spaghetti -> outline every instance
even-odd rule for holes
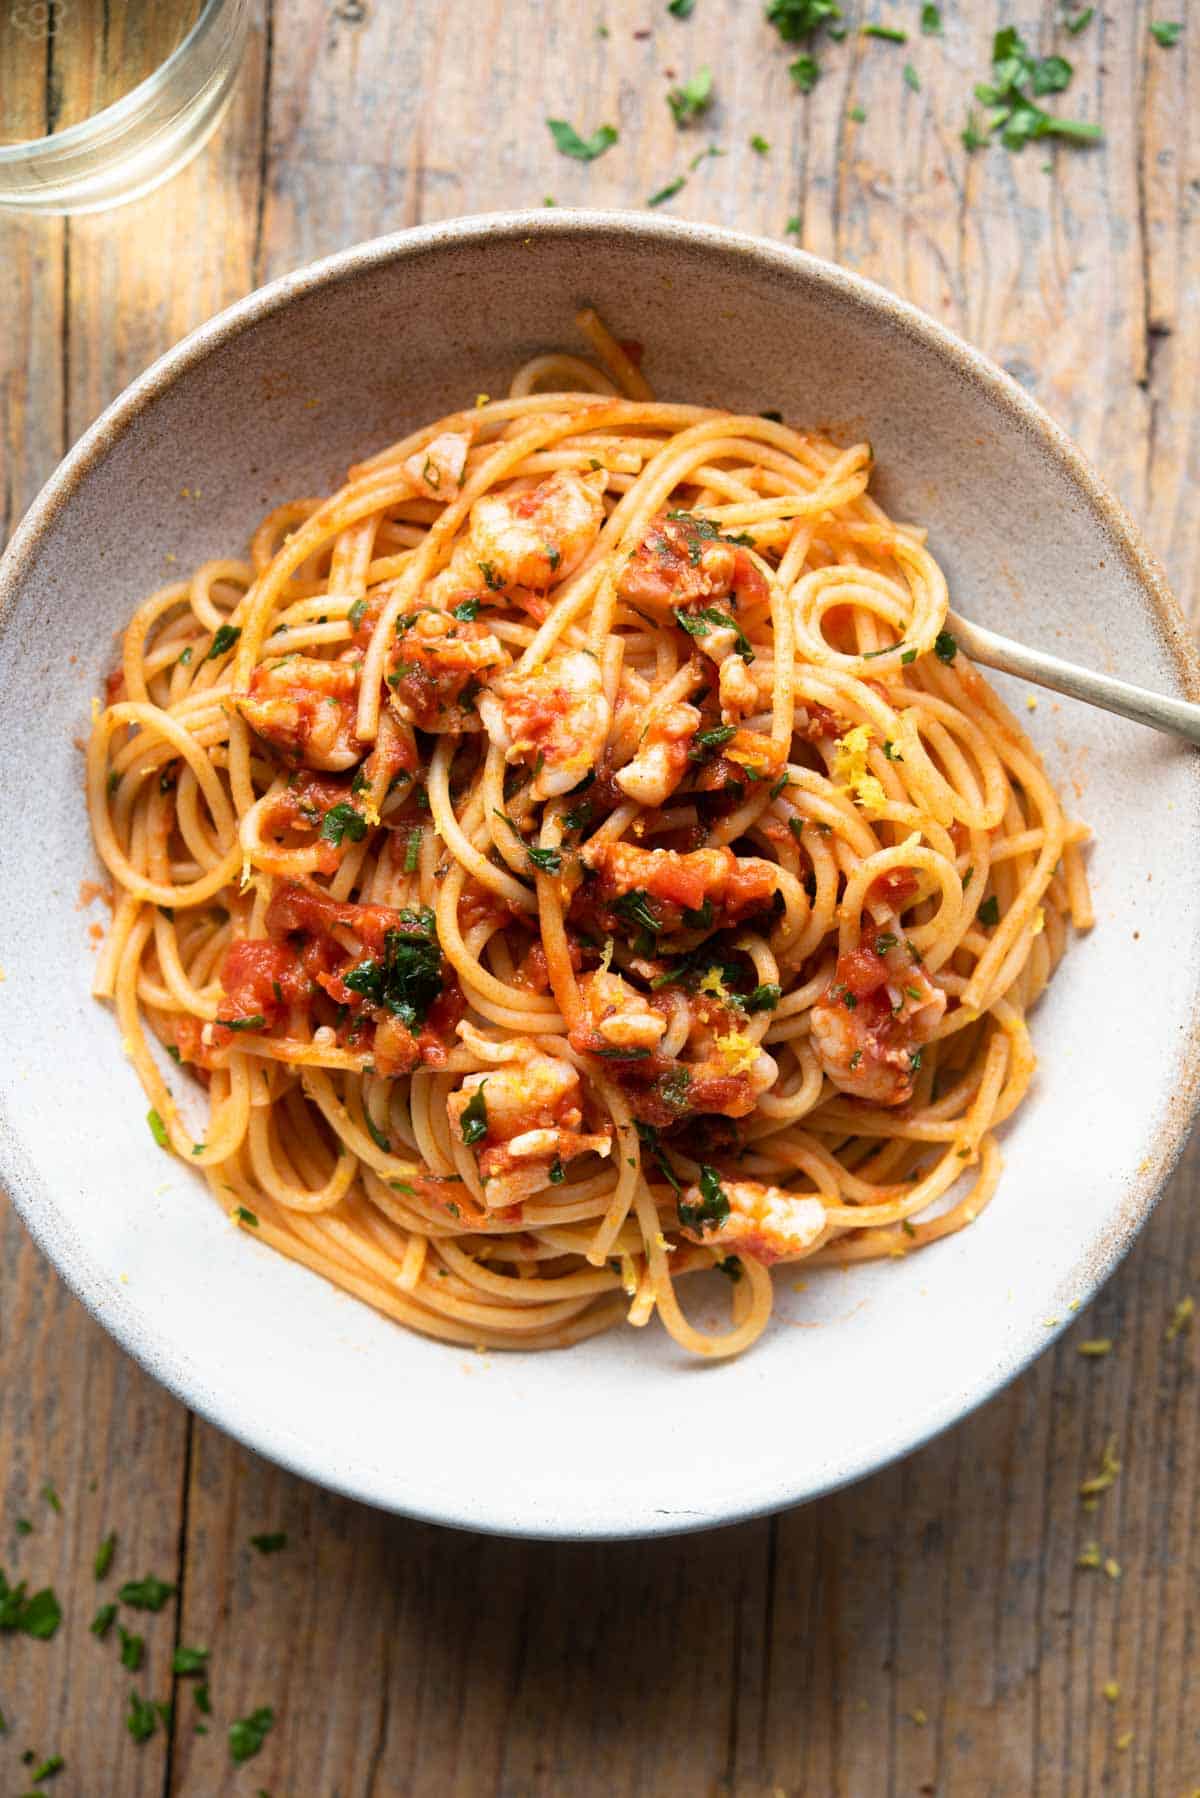
[[[249,562],[217,560],[150,596],[134,614],[88,749],[88,799],[96,843],[117,891],[94,991],[112,1000],[160,1142],[205,1174],[219,1203],[250,1232],[402,1323],[447,1341],[495,1347],[555,1347],[656,1313],[677,1343],[707,1357],[745,1349],[768,1323],[774,1260],[824,1264],[903,1255],[971,1222],[993,1195],[1001,1166],[995,1131],[1020,1105],[1035,1067],[1025,1017],[1090,908],[1080,844],[1028,738],[945,631],[946,584],[920,529],[891,521],[867,493],[872,457],[779,422],[653,399],[635,360],[590,312],[579,318],[597,361],[548,354],[522,368],[507,398],[478,400],[355,467],[337,494],[281,506],[256,531]],[[729,1277],[730,1326],[711,1334],[684,1315],[680,1276],[715,1267]],[[208,1089],[208,1126],[188,1126],[194,1106],[156,1044]]]

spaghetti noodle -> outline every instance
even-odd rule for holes
[[[505,399],[484,397],[355,467],[337,494],[281,506],[256,531],[249,562],[216,560],[154,594],[135,611],[88,749],[88,798],[96,842],[117,891],[94,991],[114,1000],[124,1043],[151,1100],[150,1125],[247,1230],[404,1324],[450,1342],[548,1348],[657,1313],[675,1341],[707,1357],[745,1349],[769,1320],[773,1260],[826,1264],[905,1254],[971,1222],[993,1195],[1001,1166],[995,1131],[1021,1103],[1035,1066],[1025,1019],[1076,928],[1091,923],[1079,824],[1069,822],[1030,741],[945,630],[946,584],[920,529],[891,521],[869,495],[870,445],[839,446],[779,421],[654,400],[635,360],[590,312],[579,318],[597,361],[548,354],[523,367]],[[684,1315],[680,1276],[715,1267],[730,1278],[731,1324],[712,1334]],[[192,1132],[194,1102],[155,1044],[208,1089],[208,1126]]]

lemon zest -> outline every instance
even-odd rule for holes
[[[728,1073],[734,1075],[748,1071],[757,1059],[759,1052],[758,1044],[742,1032],[733,1031],[723,1036],[716,1037],[714,1045],[725,1064]]]

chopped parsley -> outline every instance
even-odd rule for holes
[[[140,1670],[144,1657],[144,1637],[126,1631],[122,1625],[118,1624],[118,1633],[121,1645],[120,1659],[122,1665],[126,1670],[135,1672]]]
[[[151,1574],[140,1581],[127,1582],[120,1589],[118,1595],[121,1602],[135,1609],[157,1612],[161,1611],[169,1598],[175,1594],[175,1587]]]
[[[1095,6],[1089,6],[1072,18],[1066,18],[1063,22],[1068,33],[1073,36],[1082,32],[1095,16]]]
[[[922,33],[926,35],[942,35],[942,18],[940,9],[936,4],[928,3],[922,6],[920,25]]]
[[[887,740],[882,745],[883,753],[886,759],[893,762],[902,762],[903,758],[896,749],[895,745],[891,740]]]
[[[473,596],[461,602],[452,609],[452,616],[460,621],[471,622],[475,620],[478,614],[481,602],[478,597]]]
[[[155,1732],[158,1720],[158,1713],[154,1704],[144,1699],[135,1691],[131,1691],[129,1697],[129,1709],[126,1719],[126,1726],[134,1741],[141,1744],[150,1739]]]
[[[820,65],[814,57],[807,53],[802,53],[789,64],[789,73],[798,90],[805,94],[811,94],[820,76]]]
[[[865,123],[867,118],[866,110],[860,105],[855,105],[847,109],[847,117],[852,121],[856,123]]]
[[[911,62],[905,62],[902,73],[905,84],[914,92],[921,92],[921,84],[918,72]]]
[[[146,1116],[146,1122],[158,1146],[164,1150],[169,1148],[169,1138],[167,1130],[162,1118],[156,1108],[151,1107]]]
[[[730,1204],[721,1186],[717,1170],[703,1163],[700,1170],[699,1189],[701,1197],[699,1204],[692,1204],[681,1198],[677,1201],[677,1210],[680,1223],[703,1233],[708,1228],[719,1229],[730,1214]]]
[[[325,813],[321,823],[320,838],[339,848],[346,836],[353,842],[361,841],[366,835],[367,827],[366,821],[353,805],[344,801],[335,805]]]
[[[107,1636],[116,1617],[118,1608],[115,1602],[111,1602],[100,1607],[89,1625],[90,1632],[98,1638],[102,1640]]]
[[[241,1763],[257,1755],[275,1720],[273,1711],[268,1707],[258,1707],[248,1717],[234,1721],[229,1730],[229,1745],[232,1758],[235,1762]]]
[[[288,1538],[285,1531],[276,1531],[257,1534],[250,1538],[250,1543],[261,1553],[265,1555],[281,1552],[287,1545]]]
[[[31,1776],[34,1785],[46,1782],[64,1768],[66,1764],[64,1757],[60,1754],[52,1754],[35,1770]]]
[[[902,665],[909,665],[917,659],[918,651],[915,649],[908,649],[903,652],[900,658]]]
[[[232,1214],[235,1220],[252,1228],[259,1228],[259,1220],[256,1214],[244,1206],[239,1204]]]
[[[192,661],[194,650],[194,645],[188,645],[181,653],[177,660],[179,665],[188,665]]]
[[[647,198],[646,204],[650,207],[657,207],[675,196],[686,184],[685,176],[680,175],[657,190]]]
[[[468,1104],[464,1109],[460,1117],[459,1124],[461,1139],[465,1145],[470,1146],[487,1136],[489,1125],[484,1089],[487,1083],[486,1077],[475,1090]]]
[[[736,726],[723,724],[698,733],[694,739],[692,748],[688,751],[690,760],[704,760],[704,752],[723,747],[736,733]]]
[[[938,659],[947,664],[953,663],[958,650],[957,642],[952,633],[944,629],[938,633],[934,643],[934,652]]]
[[[736,1283],[742,1278],[742,1269],[740,1259],[735,1256],[729,1256],[715,1263],[715,1270],[730,1279],[732,1283]]]
[[[181,1645],[175,1648],[172,1659],[172,1673],[179,1676],[187,1676],[204,1672],[209,1653],[208,1648],[194,1648]]]
[[[368,1133],[375,1146],[385,1153],[390,1153],[390,1140],[376,1125],[369,1111],[364,1106],[364,1122]]]
[[[399,914],[406,928],[389,930],[385,935],[383,958],[368,957],[342,975],[345,986],[401,1019],[412,1030],[420,1025],[442,990],[442,958],[432,911],[423,907],[419,911],[405,910]]]
[[[661,917],[655,909],[646,890],[634,889],[615,898],[611,903],[610,909],[616,916],[646,932],[657,934],[662,928]]]
[[[977,913],[978,921],[986,927],[995,927],[999,921],[999,903],[996,895],[991,895],[980,906]]]
[[[782,996],[781,986],[776,983],[761,983],[740,1002],[747,1012],[754,1013],[762,1011],[771,1011],[777,1008]]]
[[[265,1015],[260,1013],[237,1019],[220,1020],[224,1027],[234,1032],[250,1032],[262,1030],[265,1026]]]
[[[761,134],[755,133],[749,138],[749,145],[758,155],[767,155],[770,150],[770,144]]]
[[[678,19],[684,20],[690,17],[694,9],[696,0],[668,0],[667,10],[670,15]]]
[[[563,815],[563,822],[564,828],[574,830],[583,828],[590,822],[593,808],[592,801],[585,797],[579,804]]]
[[[551,1184],[562,1184],[565,1179],[565,1171],[560,1158],[556,1157],[548,1172],[548,1179]]]
[[[975,96],[990,111],[981,130],[972,113],[962,137],[968,151],[985,146],[996,132],[1006,149],[1018,152],[1027,143],[1048,135],[1079,143],[1097,142],[1104,136],[1100,125],[1052,116],[1035,103],[1039,98],[1065,90],[1073,75],[1072,65],[1060,56],[1034,57],[1016,28],[1011,26],[997,32],[993,42],[991,83],[976,85]]]
[[[366,601],[360,598],[351,605],[348,614],[348,618],[352,631],[356,632],[361,624],[367,610]]]
[[[206,1715],[211,1714],[211,1702],[208,1684],[206,1680],[193,1688],[194,1699],[197,1710]]]
[[[96,1551],[93,1564],[94,1577],[98,1581],[104,1578],[110,1570],[115,1553],[117,1538],[116,1532],[110,1532],[102,1541]]]
[[[745,663],[749,664],[755,660],[755,653],[749,641],[732,616],[716,607],[707,607],[694,614],[677,608],[673,612],[676,623],[690,636],[697,639],[706,638],[710,633],[710,627],[730,630],[734,633],[736,651]]]
[[[210,661],[218,658],[230,650],[240,638],[241,628],[223,623],[214,634],[213,640],[205,660]]]
[[[526,844],[526,855],[536,868],[545,873],[558,874],[562,867],[562,858],[560,850],[549,847],[537,847]]]
[[[713,77],[711,69],[704,66],[680,85],[668,91],[667,101],[676,125],[682,128],[700,117],[712,103],[713,93]]]
[[[546,118],[546,123],[557,149],[564,155],[580,161],[591,161],[602,155],[618,141],[619,134],[615,128],[607,124],[599,126],[589,137],[583,138],[566,120]]]
[[[1149,24],[1149,31],[1157,43],[1164,48],[1171,48],[1178,42],[1183,30],[1183,23],[1175,22],[1154,21]]]
[[[902,29],[878,24],[866,24],[859,29],[861,36],[899,44],[907,43],[908,39],[908,33]]]
[[[52,1639],[61,1621],[62,1613],[57,1596],[51,1588],[45,1588],[27,1597],[25,1580],[10,1586],[4,1571],[0,1568],[0,1632],[19,1632],[40,1640]]]
[[[406,843],[404,861],[404,872],[413,873],[418,870],[423,832],[422,827],[418,826],[411,830]]]

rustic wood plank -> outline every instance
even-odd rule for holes
[[[673,1542],[568,1549],[464,1537],[381,1517],[295,1480],[198,1424],[188,1470],[179,1639],[212,1648],[212,1733],[197,1737],[192,1681],[180,1681],[169,1769],[159,1744],[134,1751],[116,1724],[126,1691],[114,1650],[87,1637],[94,1542],[115,1523],[124,1574],[175,1566],[185,1457],[181,1411],[112,1349],[7,1222],[0,1338],[0,1452],[8,1523],[28,1511],[38,1531],[4,1550],[71,1598],[56,1642],[3,1644],[0,1705],[24,1742],[67,1753],[76,1788],[169,1793],[505,1794],[890,1793],[1184,1794],[1200,1782],[1197,1336],[1163,1337],[1173,1304],[1200,1279],[1200,1153],[1193,1151],[1126,1265],[1062,1344],[982,1412],[899,1467],[781,1519]],[[201,162],[160,195],[107,219],[3,228],[14,280],[3,293],[7,524],[11,524],[62,446],[157,349],[253,282],[358,238],[420,220],[526,202],[638,205],[679,173],[688,177],[670,210],[799,240],[906,293],[996,356],[1064,421],[1151,530],[1187,603],[1194,603],[1195,337],[1196,49],[1152,45],[1146,4],[1108,9],[1079,39],[1064,37],[1049,3],[1021,20],[1029,38],[1077,63],[1069,100],[1106,123],[1105,152],[1058,152],[964,158],[957,138],[971,82],[987,74],[991,33],[1008,8],[946,5],[943,38],[918,37],[915,7],[871,2],[860,15],[910,28],[906,47],[855,38],[829,50],[812,98],[798,98],[759,9],[701,0],[687,23],[634,0],[547,4],[536,22],[504,0],[392,6],[278,0],[272,32],[255,37],[233,116]],[[589,166],[556,155],[542,113],[621,127],[621,145]],[[717,71],[716,101],[702,123],[677,132],[665,90],[706,63]],[[229,1721],[262,1703],[279,1713],[260,1758],[235,1775],[224,1738]],[[1093,1517],[1076,1491],[1112,1430],[1125,1470]],[[147,1626],[153,1694],[165,1695],[168,1613]],[[1093,1535],[1122,1563],[1119,1581],[1074,1563]],[[61,356],[62,251],[69,238],[70,358]],[[35,1495],[49,1476],[69,1500],[60,1520]],[[284,1528],[288,1549],[264,1558],[249,1536]],[[1113,1335],[1109,1359],[1080,1358],[1077,1338]],[[687,165],[709,143],[725,154]]]
[[[18,1791],[20,1750],[66,1757],[58,1789],[148,1797],[163,1793],[170,1763],[166,1731],[139,1747],[123,1727],[130,1689],[152,1699],[170,1699],[174,1606],[155,1617],[124,1611],[121,1621],[145,1642],[145,1662],[136,1674],[122,1667],[116,1627],[102,1643],[89,1633],[91,1617],[122,1583],[151,1571],[174,1584],[178,1577],[189,1421],[186,1411],[116,1348],[45,1265],[6,1204],[0,1227],[0,1468],[4,1476],[0,1555],[10,1573],[55,1586],[63,1602],[65,1619],[52,1644],[5,1637],[0,1648],[0,1705],[11,1732],[0,1740],[5,1790]],[[171,186],[117,213],[82,220],[0,220],[4,266],[14,276],[0,287],[4,390],[4,533],[5,537],[69,443],[134,375],[194,323],[250,286],[259,157],[260,32],[221,135]],[[111,1574],[98,1585],[91,1570],[98,1542],[114,1527],[120,1536]],[[62,1495],[61,1516],[38,1493],[47,1481]],[[35,1523],[28,1537],[14,1532],[21,1515]]]

